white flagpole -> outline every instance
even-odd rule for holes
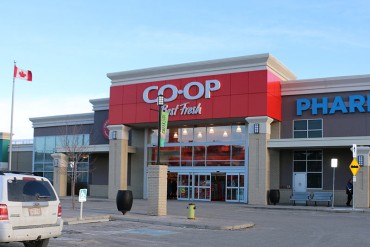
[[[10,136],[9,153],[8,166],[8,170],[11,171],[12,163],[12,148],[13,130],[13,121],[14,103],[14,94],[15,82],[14,71],[13,74],[13,78],[12,95],[11,113]],[[14,61],[14,66],[16,66],[16,61]]]

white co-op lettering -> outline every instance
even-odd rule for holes
[[[166,84],[159,88],[158,86],[151,86],[145,89],[143,93],[143,100],[147,103],[156,103],[158,98],[149,99],[149,95],[151,91],[155,90],[159,91],[157,95],[164,95],[164,90],[171,90],[171,94],[168,98],[164,98],[164,102],[170,102],[175,100],[179,95],[183,95],[185,99],[191,100],[195,100],[200,98],[204,96],[204,98],[211,98],[211,92],[219,90],[221,87],[220,81],[216,80],[206,80],[204,85],[201,83],[196,81],[186,84],[183,90],[179,89],[175,86],[171,84]],[[198,91],[196,95],[190,95],[190,87],[197,87]]]

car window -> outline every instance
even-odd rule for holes
[[[49,182],[44,181],[32,180],[22,180],[10,179],[7,181],[8,187],[8,200],[11,201],[21,202],[38,201],[56,201],[56,196]]]

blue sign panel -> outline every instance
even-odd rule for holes
[[[346,114],[349,113],[353,113],[358,112],[362,113],[366,112],[370,112],[370,106],[367,102],[370,94],[365,96],[361,95],[352,95],[345,99],[341,96],[334,96],[333,102],[329,102],[329,97],[317,98],[301,98],[297,99],[296,104],[296,115],[300,116],[306,111],[311,111],[311,115],[316,115],[320,114],[325,115],[330,114],[334,114],[338,112]]]

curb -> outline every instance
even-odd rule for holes
[[[64,224],[65,225],[71,225],[80,224],[91,223],[106,222],[110,221],[112,217],[109,215],[101,215],[101,216],[83,217],[82,219],[78,218],[63,218]]]
[[[215,222],[213,223],[206,223],[207,219],[199,218],[193,220],[189,220],[185,217],[181,217],[165,216],[171,218],[168,220],[164,220],[160,218],[152,219],[132,217],[122,216],[116,216],[115,215],[111,216],[111,220],[118,220],[143,223],[157,225],[161,225],[177,227],[193,228],[198,229],[221,230],[239,230],[253,227],[256,225],[252,222],[249,222],[241,224],[225,225],[220,225]]]
[[[246,205],[245,208],[254,209],[275,210],[289,211],[287,210],[296,211],[311,211],[318,212],[339,213],[369,213],[370,211],[364,210],[366,209],[358,208],[353,209],[351,208],[333,207],[335,208],[327,207],[320,207],[300,206],[264,206],[250,205]]]

